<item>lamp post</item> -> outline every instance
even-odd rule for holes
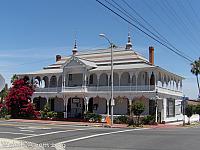
[[[111,49],[111,125],[113,125],[113,108],[114,104],[113,93],[113,45],[111,41],[110,42],[109,38],[107,38],[105,34],[99,34],[99,36],[106,39],[110,45]]]
[[[185,99],[186,101],[185,96],[184,94],[182,104],[183,117],[183,126],[185,126]]]

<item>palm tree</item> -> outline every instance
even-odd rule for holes
[[[199,60],[195,60],[192,64],[191,62],[192,67],[191,70],[192,74],[194,74],[196,76],[197,82],[199,93],[198,97],[199,95],[200,97],[200,90],[199,79],[198,75],[200,74],[200,57]]]

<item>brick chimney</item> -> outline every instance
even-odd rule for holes
[[[56,62],[61,60],[61,55],[56,55]]]
[[[150,46],[149,49],[149,63],[152,65],[154,65],[154,47]]]

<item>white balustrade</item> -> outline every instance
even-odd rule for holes
[[[97,92],[110,91],[111,89],[111,87],[109,86],[79,86],[76,86],[72,87],[67,87],[61,88],[63,87],[47,88],[37,88],[36,87],[35,92],[92,92],[99,91]],[[181,94],[182,92],[180,91],[169,89],[153,85],[149,86],[150,85],[146,85],[142,86],[114,86],[114,91],[146,91],[155,91],[157,88],[159,92],[171,94]]]

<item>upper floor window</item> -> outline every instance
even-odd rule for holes
[[[94,74],[90,75],[89,84],[93,84],[93,75]]]

